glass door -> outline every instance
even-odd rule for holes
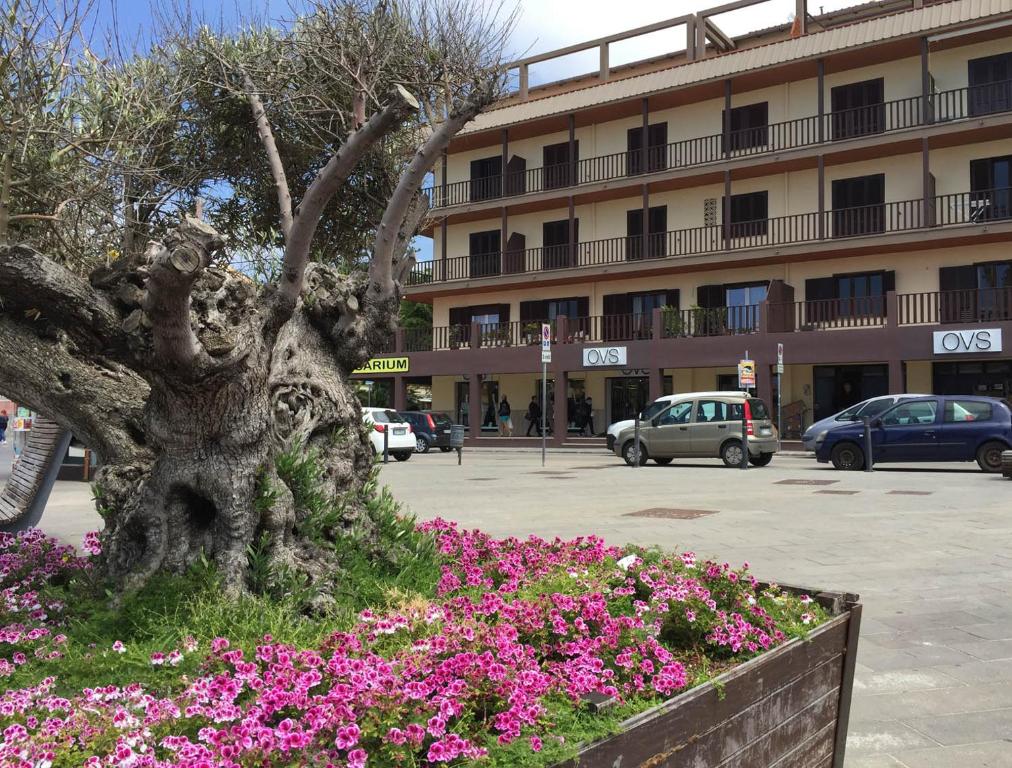
[[[649,381],[647,377],[608,378],[608,419],[609,423],[635,418],[636,414],[643,411],[649,400]]]

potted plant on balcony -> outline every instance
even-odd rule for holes
[[[541,323],[532,321],[524,324],[522,332],[522,344],[530,346],[539,345],[541,342]]]
[[[482,334],[482,347],[500,347],[511,346],[511,326],[507,323],[503,323],[484,330]]]
[[[454,325],[449,328],[448,340],[449,348],[455,350],[460,348],[465,345],[468,327],[463,325]]]

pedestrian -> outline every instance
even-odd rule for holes
[[[6,441],[6,432],[9,422],[7,412],[6,410],[0,410],[0,444],[5,443]]]
[[[541,421],[542,411],[540,405],[538,404],[536,396],[532,396],[527,412],[526,416],[529,422],[526,434],[526,436],[530,436],[531,428],[535,426],[538,436],[542,436]]]
[[[496,404],[494,400],[490,398],[485,412],[483,421],[481,425],[483,429],[487,426],[492,428],[496,428],[497,421],[496,416]]]
[[[589,435],[593,437],[595,433],[593,415],[593,406],[592,399],[589,395],[584,402],[584,410],[585,414],[584,419],[584,424],[589,430]]]
[[[469,426],[469,405],[468,400],[464,399],[461,403],[460,407],[461,421],[462,425],[466,427]]]
[[[503,437],[511,437],[513,428],[511,416],[511,407],[506,396],[503,396],[499,406],[499,412],[500,432]]]

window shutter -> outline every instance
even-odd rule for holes
[[[497,308],[499,316],[499,321],[502,326],[510,322],[510,312],[511,304],[498,304]]]
[[[603,311],[605,315],[622,315],[631,313],[631,304],[629,294],[612,294],[603,296]]]
[[[887,293],[891,291],[895,291],[896,279],[896,273],[892,270],[884,271],[883,278],[883,293]]]
[[[470,309],[467,307],[455,307],[450,309],[449,314],[449,321],[451,325],[462,325],[470,323]]]
[[[943,267],[939,269],[939,307],[940,321],[944,323],[975,321],[977,314],[976,310],[977,268],[974,264],[954,267]]]
[[[527,322],[544,321],[547,317],[547,302],[543,300],[534,300],[530,301],[524,301],[520,302],[520,321],[525,323]]]
[[[697,287],[697,305],[702,308],[717,308],[725,305],[725,290],[723,285],[703,285]]]
[[[940,291],[969,290],[977,288],[977,270],[975,265],[964,265],[966,266],[948,267],[941,267],[939,270],[939,287]]]
[[[585,296],[576,298],[577,306],[577,316],[580,318],[584,318],[589,317],[589,297]]]
[[[810,323],[826,322],[835,319],[837,315],[836,292],[836,280],[832,277],[808,279],[805,282],[805,299],[806,321]]]
[[[665,305],[670,308],[676,310],[680,308],[680,289],[673,289],[666,291],[665,301]]]

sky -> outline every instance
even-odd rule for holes
[[[722,0],[559,0],[503,0],[507,4],[516,1],[519,6],[519,18],[511,40],[509,55],[517,59],[720,5]],[[227,28],[242,16],[256,15],[281,20],[292,17],[291,5],[299,6],[298,0],[232,0],[226,3],[207,0],[188,0],[195,13],[214,21],[221,20]],[[767,0],[757,5],[717,16],[712,20],[728,35],[734,36],[750,31],[791,22],[795,7],[795,0]],[[683,26],[611,45],[610,60],[612,67],[684,48],[685,37]],[[110,24],[114,18],[120,34],[127,39],[143,39],[150,26],[153,6],[142,0],[98,0],[100,24]],[[531,85],[594,71],[597,67],[597,50],[592,50],[556,61],[531,66],[530,77]],[[809,13],[813,14],[861,4],[863,0],[809,0]],[[430,238],[417,238],[418,258],[431,259],[432,245]]]

